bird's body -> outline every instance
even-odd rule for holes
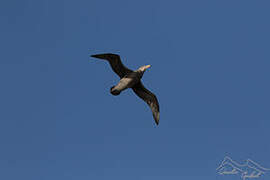
[[[134,71],[129,73],[121,79],[120,79],[119,83],[115,86],[114,85],[111,89],[111,93],[114,95],[119,95],[121,92],[122,91],[126,89],[131,88],[140,81],[140,80],[142,76],[140,72],[138,72]]]
[[[143,66],[138,69],[134,71],[131,70],[125,67],[122,63],[119,55],[113,54],[107,53],[109,54],[102,54],[92,55],[92,57],[108,60],[113,70],[120,78],[120,80],[118,84],[114,86],[110,89],[111,94],[115,95],[115,96],[120,94],[120,93],[126,89],[131,88],[132,88],[135,93],[147,103],[150,107],[152,111],[156,124],[160,123],[159,122],[159,104],[157,99],[155,95],[144,87],[141,81],[141,79],[146,69],[147,69],[151,66],[149,65]]]

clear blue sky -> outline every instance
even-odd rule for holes
[[[266,0],[228,0],[224,1],[204,0],[163,1],[159,0],[140,1],[122,0],[107,1],[103,0],[51,1],[29,0],[1,0],[0,5],[0,83],[0,179],[7,180],[106,180],[110,179],[123,180],[184,180],[241,179],[236,176],[221,176],[216,173],[216,168],[226,155],[241,163],[249,158],[270,169],[270,82],[270,2]],[[110,94],[108,89],[119,80],[107,63],[90,57],[88,55],[106,52],[119,53],[125,65],[133,69],[146,64],[153,65],[143,76],[144,85],[156,94],[160,102],[160,126],[155,126],[150,109],[129,90],[116,97]],[[269,179],[270,173],[263,175],[262,180]]]

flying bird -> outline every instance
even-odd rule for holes
[[[107,53],[105,54],[101,54],[91,55],[91,57],[107,60],[109,62],[112,69],[120,78],[120,80],[118,84],[114,86],[111,87],[110,92],[111,94],[116,96],[120,94],[123,91],[129,88],[133,88],[132,89],[135,93],[137,95],[148,104],[152,111],[153,116],[155,121],[157,125],[159,124],[160,114],[159,109],[159,105],[158,101],[156,97],[152,92],[145,88],[141,81],[141,79],[143,75],[146,70],[147,69],[151,67],[150,65],[146,65],[142,66],[136,70],[134,71],[129,69],[123,65],[121,61],[120,56],[116,54]]]

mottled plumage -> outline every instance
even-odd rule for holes
[[[141,79],[146,69],[147,69],[151,66],[149,65],[143,66],[138,69],[134,71],[131,70],[124,66],[121,61],[120,56],[116,54],[106,53],[108,54],[102,54],[92,55],[92,57],[103,59],[109,61],[110,64],[113,70],[120,78],[120,79],[119,83],[115,86],[111,87],[111,91],[110,89],[111,94],[115,95],[119,95],[122,91],[128,88],[132,88],[135,93],[136,94],[148,104],[152,111],[153,116],[157,125],[159,124],[159,119],[160,115],[159,110],[159,104],[157,99],[155,95],[144,87],[141,81]]]

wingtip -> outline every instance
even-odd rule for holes
[[[155,122],[158,127],[159,124],[160,114],[158,113],[156,117],[154,115]]]
[[[90,57],[92,57],[96,58],[98,56],[96,55],[90,55]]]
[[[92,57],[100,59],[106,59],[110,58],[111,54],[105,53],[107,54],[99,54],[89,55]]]

